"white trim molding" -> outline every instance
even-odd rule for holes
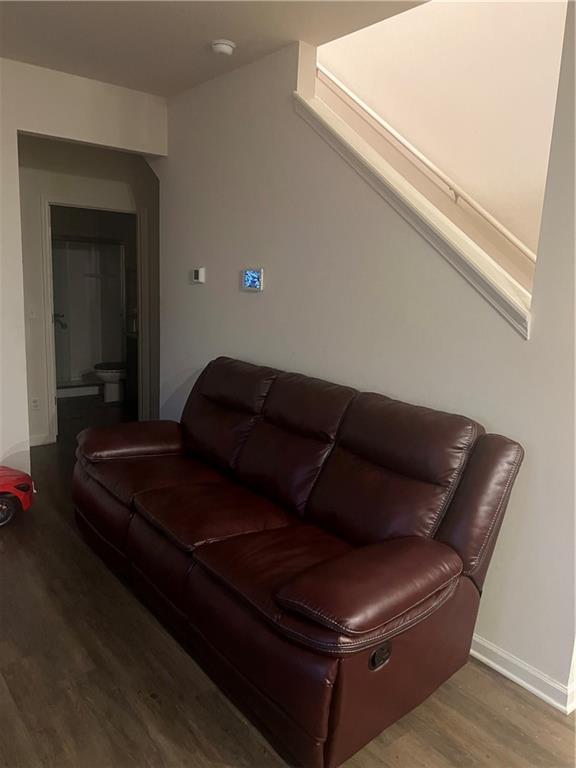
[[[573,680],[567,687],[567,699],[566,714],[570,714],[576,711],[576,684]]]
[[[48,433],[46,443],[55,443],[58,431],[56,396],[56,357],[54,333],[53,309],[53,280],[51,218],[50,205],[54,203],[53,196],[42,193],[41,198],[41,238],[43,305],[43,327],[46,356],[46,400],[48,412]]]
[[[96,396],[100,394],[102,388],[97,384],[90,386],[83,385],[75,386],[68,386],[64,388],[57,388],[57,393],[56,395],[57,399],[63,399],[73,397]]]
[[[37,435],[30,435],[30,447],[35,447],[50,444],[55,442],[51,435],[47,434],[41,434]]]
[[[565,685],[559,682],[505,650],[474,633],[470,655],[480,661],[567,715],[575,710],[575,694],[574,685]]]
[[[365,119],[369,119],[378,127],[380,135],[384,135],[389,142],[391,138],[400,145],[412,159],[420,163],[445,186],[448,193],[453,197],[456,204],[463,201],[507,240],[526,258],[534,264],[536,260],[536,254],[513,233],[491,214],[474,198],[469,194],[455,181],[445,173],[378,114],[373,110],[332,73],[325,67],[318,62],[317,71],[319,79],[334,93],[341,99],[345,100],[357,113]]]
[[[319,99],[294,92],[294,110],[390,205],[442,255],[525,339],[529,339],[531,295],[481,248],[419,192],[352,128]]]

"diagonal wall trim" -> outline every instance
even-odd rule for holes
[[[562,684],[529,664],[480,636],[475,634],[472,642],[471,655],[488,666],[519,685],[562,712],[567,715],[575,710],[574,691],[573,687]]]
[[[336,95],[347,102],[365,120],[369,119],[377,126],[380,133],[386,137],[389,142],[391,137],[398,143],[412,160],[418,162],[428,170],[447,190],[455,198],[455,202],[462,200],[497,231],[526,258],[534,264],[536,260],[536,254],[530,250],[527,246],[490,213],[474,198],[449,177],[426,156],[390,125],[355,94],[329,70],[318,63],[317,66],[319,79]]]
[[[294,92],[294,110],[382,197],[415,229],[525,338],[529,339],[530,325],[530,294],[486,253],[410,184],[375,151],[371,146],[320,100],[313,97],[309,98]]]

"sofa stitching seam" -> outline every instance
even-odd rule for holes
[[[501,515],[503,505],[509,494],[513,480],[522,456],[522,451],[519,445],[516,449],[515,459],[512,464],[496,511],[492,518],[485,536],[477,555],[472,561],[472,567],[465,571],[466,575],[474,573],[480,565],[483,559],[484,553],[491,536],[492,531]]]
[[[154,452],[135,454],[127,454],[114,456],[100,456],[97,454],[93,454],[93,458],[91,458],[81,450],[81,456],[88,462],[94,464],[102,463],[112,461],[117,461],[137,459],[148,458],[157,458],[165,456],[185,455],[183,450],[179,449],[180,450]]]
[[[304,641],[306,645],[321,650],[337,652],[343,654],[348,654],[376,644],[382,641],[395,636],[417,624],[443,605],[454,593],[458,583],[456,580],[454,585],[431,606],[427,610],[410,621],[393,630],[376,637],[358,640],[353,640],[349,642],[343,647],[337,643],[331,642],[326,642],[315,640],[304,634],[284,626],[283,627],[287,634],[293,637],[298,638]]]
[[[332,627],[337,629],[345,634],[354,635],[364,635],[368,633],[377,631],[387,624],[417,607],[422,603],[447,587],[462,574],[462,566],[460,570],[441,585],[425,596],[408,607],[374,627],[364,630],[352,630],[345,626],[338,617],[327,615],[314,607],[306,600],[299,601],[289,598],[281,598],[282,601],[293,606],[303,606],[315,615],[320,617]]]
[[[352,394],[342,413],[333,438],[326,456],[315,478],[305,503],[302,513],[303,517],[309,511],[312,515],[311,502],[312,497],[317,486],[319,486],[321,477],[333,453],[339,445],[339,441],[345,420],[348,413],[359,394],[358,390],[352,388]]]
[[[433,520],[430,525],[429,536],[433,538],[443,518],[444,514],[456,491],[459,480],[463,472],[469,456],[472,445],[477,435],[478,431],[475,422],[469,423],[469,435],[463,450],[459,464],[452,474],[446,494],[444,499]]]

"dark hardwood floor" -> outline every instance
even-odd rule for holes
[[[74,526],[69,488],[73,455],[72,434],[96,416],[87,403],[75,404],[59,444],[33,449],[33,473],[39,492],[33,508],[0,531],[0,767],[10,768],[276,768],[284,764],[154,618],[84,545]],[[473,660],[425,703],[387,731],[346,764],[346,768],[565,768],[574,765],[574,719],[560,714],[530,694]],[[100,410],[99,423],[112,423],[123,415]]]

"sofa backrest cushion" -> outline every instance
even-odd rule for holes
[[[311,497],[306,514],[312,520],[357,544],[369,544],[395,537],[433,535],[455,490],[471,449],[484,428],[467,418],[407,404],[377,394],[361,393],[354,399],[344,418],[335,448],[325,464]]]
[[[254,489],[258,490],[298,513],[302,513],[313,485],[324,462],[333,446],[336,433],[345,412],[355,394],[354,389],[293,373],[280,373],[271,388],[260,418],[249,435],[239,457],[237,472],[238,478]]]
[[[191,392],[181,418],[186,449],[225,470],[234,470],[241,448],[260,413],[271,386],[279,373],[275,369],[250,364],[225,357],[219,357],[211,362],[201,374]]]

